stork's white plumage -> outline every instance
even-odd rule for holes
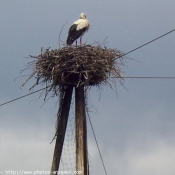
[[[67,44],[70,45],[76,40],[80,37],[80,46],[82,43],[82,37],[85,32],[87,32],[90,26],[90,24],[86,17],[85,13],[81,13],[80,15],[80,19],[79,19],[73,23],[69,30],[67,40]]]

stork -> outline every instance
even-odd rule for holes
[[[85,13],[81,13],[80,15],[80,19],[76,20],[72,25],[69,30],[67,40],[67,45],[71,45],[76,39],[76,46],[77,44],[77,40],[80,36],[80,46],[82,43],[82,36],[83,36],[85,32],[87,32],[90,26],[90,24],[86,17],[86,14]]]

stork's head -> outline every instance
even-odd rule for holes
[[[81,13],[80,15],[80,19],[86,19],[86,14],[85,13]]]

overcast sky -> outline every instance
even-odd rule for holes
[[[98,1],[90,0],[86,1],[74,0],[66,0],[62,1],[56,0],[1,0],[0,11],[0,54],[1,72],[0,77],[1,81],[0,85],[1,95],[0,104],[28,93],[30,86],[35,82],[32,80],[21,90],[20,86],[26,77],[15,79],[21,75],[28,75],[30,72],[19,73],[30,60],[29,55],[39,55],[41,47],[54,49],[58,48],[58,37],[62,27],[66,24],[61,34],[61,40],[65,42],[67,37],[67,33],[70,26],[79,16],[81,12],[86,13],[91,25],[89,32],[84,35],[83,41],[91,45],[94,41],[102,41],[107,37],[107,48],[117,48],[125,53],[171,30],[175,28],[175,0],[141,0],[124,1],[116,0],[104,0]],[[91,111],[90,116],[106,168],[108,174],[113,175],[175,175],[175,169],[174,163],[175,159],[175,94],[174,96],[175,83],[175,79],[125,79],[124,87],[117,83],[117,94],[108,87],[102,86],[100,90],[94,87],[88,92],[88,104]],[[58,106],[56,97],[48,101],[42,106],[44,97],[38,98],[40,93],[37,93],[0,107],[0,171],[4,173],[7,170],[45,170],[49,171],[51,166],[54,147],[54,143],[50,144],[54,134],[55,130],[56,115]],[[124,76],[175,76],[175,32],[174,32],[126,56],[133,59],[125,59],[125,66],[121,67]],[[92,175],[105,174],[91,129],[88,123],[88,135],[90,166],[90,171]]]

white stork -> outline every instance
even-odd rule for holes
[[[80,46],[82,43],[82,37],[85,32],[87,32],[90,26],[90,24],[86,17],[85,13],[81,13],[80,15],[80,19],[76,20],[72,25],[69,30],[67,40],[67,45],[71,45],[76,39],[76,46],[77,44],[77,40],[80,36]]]

